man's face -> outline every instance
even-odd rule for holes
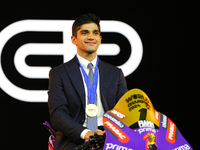
[[[77,32],[77,37],[72,36],[71,39],[72,39],[72,43],[76,45],[77,47],[77,51],[79,55],[86,54],[96,53],[99,46],[101,42],[101,38],[100,33],[98,27],[95,23],[89,23],[87,24],[83,24],[79,30]]]

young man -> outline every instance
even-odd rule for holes
[[[99,19],[95,14],[87,14],[78,17],[75,21],[72,27],[72,35],[71,40],[77,49],[77,55],[70,61],[54,68],[50,71],[48,99],[48,103],[51,123],[57,131],[55,150],[70,150],[74,147],[84,142],[85,139],[89,139],[89,136],[94,135],[95,132],[100,135],[104,134],[103,128],[102,117],[105,112],[113,108],[119,99],[127,92],[126,82],[121,70],[111,65],[100,60],[97,55],[97,50],[101,42]],[[91,63],[92,68],[89,70],[87,66]],[[90,83],[92,79],[93,83]],[[91,124],[91,118],[93,121]],[[95,114],[92,113],[94,110]]]

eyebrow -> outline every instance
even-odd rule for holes
[[[84,30],[79,31],[82,33],[83,32],[88,32],[90,31],[86,29]],[[100,31],[96,29],[94,30],[92,31],[94,32],[98,32]]]

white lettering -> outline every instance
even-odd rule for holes
[[[127,137],[124,135],[122,134],[124,133],[122,133],[116,128],[108,121],[106,121],[105,124],[107,124],[111,130],[112,129],[122,140]]]
[[[159,117],[159,114],[155,109],[155,117],[158,121]]]
[[[175,132],[174,125],[174,124],[170,122],[170,130],[168,138],[172,140],[173,140],[174,130]]]
[[[190,150],[190,146],[188,144],[184,144],[186,145],[183,145],[174,149],[171,150]]]
[[[113,145],[112,143],[106,143],[106,150],[110,149],[114,146]]]
[[[163,115],[162,123],[162,127],[166,129],[167,127],[167,119],[166,115]]]
[[[118,117],[122,119],[125,118],[125,117],[126,116],[121,113],[115,110],[112,110],[111,112]]]
[[[156,133],[156,130],[153,128],[141,128],[139,129],[138,130],[139,134],[143,133],[144,132],[151,132]]]
[[[140,127],[150,127],[155,128],[155,126],[153,122],[146,120],[142,120],[138,121],[139,128]]]
[[[65,62],[71,59],[75,55],[76,51],[75,46],[71,42],[71,29],[73,20],[23,20],[14,23],[8,26],[0,32],[0,58],[5,44],[15,35],[24,32],[32,31],[39,32],[63,32],[63,44],[47,43],[28,43],[20,47],[16,52],[14,58],[14,64],[18,72],[23,76],[27,78],[48,78],[48,73],[51,68],[47,66],[38,67],[32,66],[28,66],[25,61],[26,57],[29,55],[63,55],[64,61]],[[129,75],[138,67],[140,63],[142,58],[143,50],[141,39],[137,33],[132,27],[125,23],[118,21],[101,21],[101,28],[102,32],[112,32],[119,33],[125,36],[129,42],[131,47],[131,51],[129,59],[125,63],[118,67],[122,69],[125,76]],[[2,89],[8,94],[14,98],[22,101],[29,102],[47,102],[48,97],[47,94],[47,90],[29,90],[21,88],[14,84],[8,79],[3,71],[2,65],[0,63],[0,76],[1,80],[0,85]],[[116,55],[121,51],[118,45],[114,43],[104,44],[103,43],[99,46],[98,55]],[[112,49],[112,51],[109,50]]]
[[[105,115],[104,113],[104,117],[108,118],[110,120],[118,126],[118,127],[123,128],[124,128],[124,125],[119,121],[110,115],[106,113]]]
[[[116,144],[110,143],[106,143],[106,150],[114,149],[117,150],[133,150],[133,149],[122,146]]]

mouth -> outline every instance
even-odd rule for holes
[[[95,45],[97,43],[95,42],[85,42],[86,44],[91,45]]]

